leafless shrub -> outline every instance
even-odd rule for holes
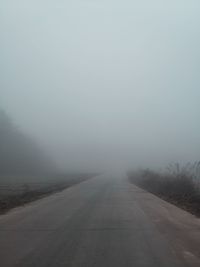
[[[199,176],[200,172],[200,162],[196,162],[193,164],[189,163],[181,167],[179,163],[174,164],[170,164],[167,168],[167,172],[163,173],[159,173],[152,171],[148,169],[139,171],[137,174],[129,173],[129,177],[132,182],[149,191],[154,194],[155,194],[188,210],[195,214],[200,216],[200,186],[199,188],[200,180]]]
[[[170,174],[175,177],[187,176],[188,177],[194,181],[196,183],[200,184],[200,161],[197,161],[193,163],[188,162],[188,163],[182,166],[179,163],[171,164],[168,165],[167,169],[169,173]]]

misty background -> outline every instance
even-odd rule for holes
[[[171,0],[165,1],[159,0],[117,1],[51,0],[0,0],[0,49],[1,53],[0,70],[0,108],[10,117],[17,128],[32,139],[61,169],[99,170],[113,167],[164,166],[170,162],[181,162],[200,160],[200,125],[199,121],[200,109],[199,101],[200,97],[200,49],[200,2],[196,0]]]

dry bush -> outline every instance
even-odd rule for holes
[[[148,169],[140,171],[136,173],[129,173],[129,177],[132,182],[152,193],[161,197],[166,200],[176,204],[196,214],[196,215],[200,215],[200,195],[199,178],[200,162],[193,164],[188,164],[182,167],[178,164],[170,165],[167,169],[169,170],[165,173],[159,173],[152,171]]]

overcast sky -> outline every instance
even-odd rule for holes
[[[1,53],[0,106],[8,112],[19,126],[37,140],[66,168],[92,168],[108,166],[122,162],[130,166],[146,165],[159,166],[175,161],[189,161],[200,160],[200,0],[126,0],[122,1],[108,0],[0,0],[0,35],[1,39],[0,48]]]

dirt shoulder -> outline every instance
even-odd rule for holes
[[[164,200],[169,202],[199,217],[200,217],[200,190],[191,178],[186,176],[176,177],[170,177],[160,176],[160,174],[155,173],[147,171],[149,172],[143,172],[136,174],[137,173],[128,174],[129,180],[130,182],[151,193],[163,199]]]
[[[193,266],[197,267],[200,266],[200,219],[188,212],[168,202],[163,200],[159,197],[144,190],[139,187],[139,188],[133,184],[134,199],[138,204],[144,212],[148,219],[153,223],[156,228],[162,235],[165,240],[169,243],[174,254],[179,258],[181,262],[186,262],[188,267]]]

